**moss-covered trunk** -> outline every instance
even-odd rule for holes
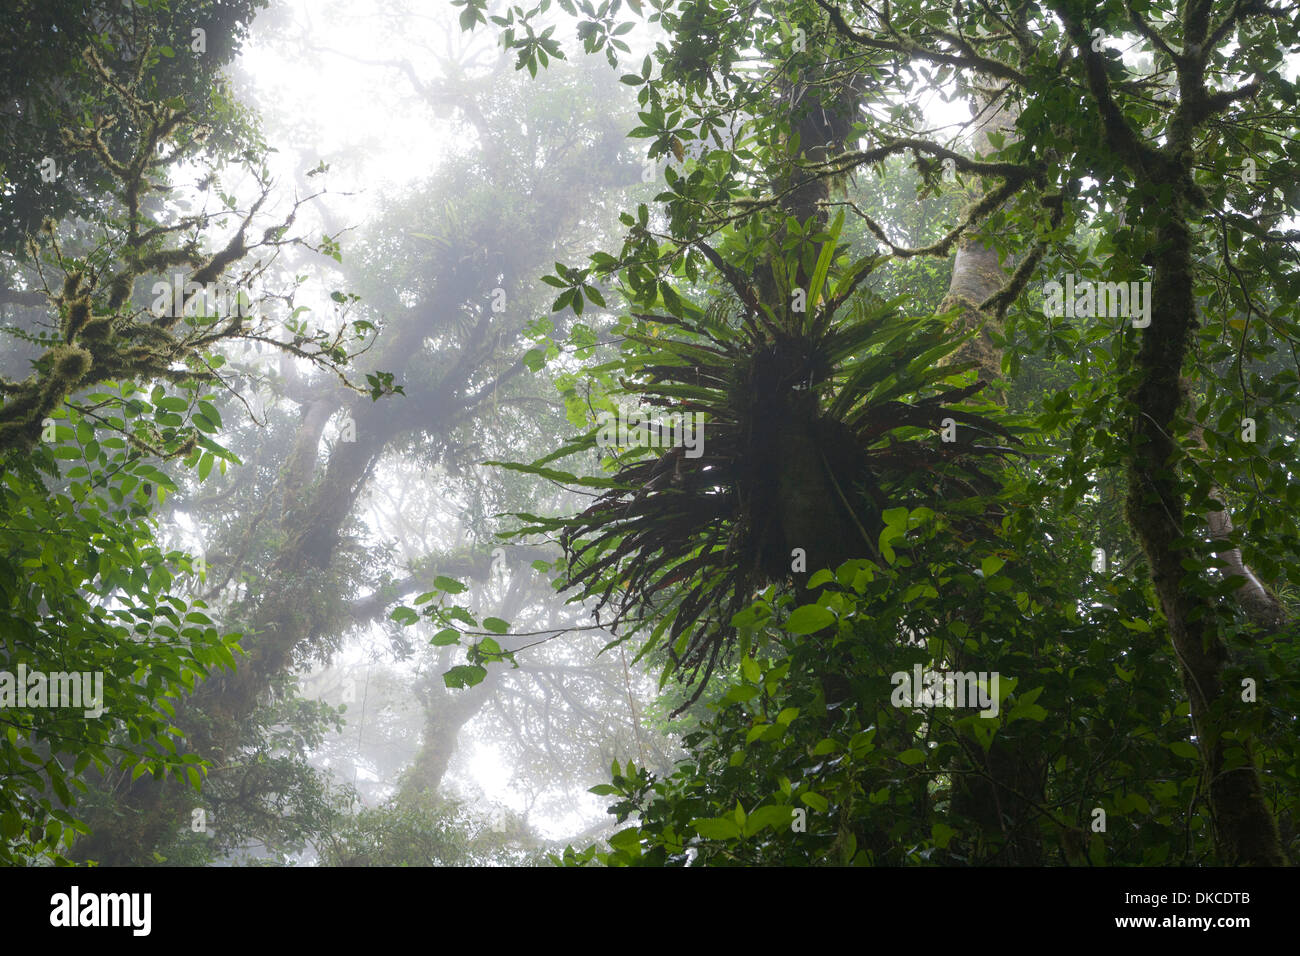
[[[1158,256],[1153,280],[1151,325],[1143,331],[1136,366],[1137,381],[1130,395],[1132,448],[1128,466],[1127,517],[1148,561],[1156,593],[1166,618],[1173,648],[1180,663],[1202,759],[1221,862],[1230,865],[1282,865],[1286,862],[1253,760],[1249,740],[1224,734],[1234,726],[1234,697],[1223,684],[1223,669],[1228,657],[1212,605],[1184,580],[1183,560],[1191,556],[1187,546],[1188,514],[1176,466],[1184,453],[1173,438],[1184,397],[1181,372],[1196,324],[1191,233],[1188,221],[1189,198],[1182,192],[1164,211],[1155,237]]]

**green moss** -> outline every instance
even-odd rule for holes
[[[53,378],[63,385],[71,385],[81,380],[89,371],[93,363],[91,353],[83,348],[74,345],[58,346],[51,351]]]
[[[101,316],[91,318],[85,325],[80,334],[81,340],[89,342],[109,342],[113,337],[113,316]]]
[[[110,285],[109,307],[113,310],[117,310],[130,299],[134,285],[134,276],[124,272],[115,277]]]
[[[91,316],[91,304],[88,296],[84,296],[72,302],[69,308],[66,325],[65,340],[70,343],[74,340],[78,333],[87,323]]]
[[[75,270],[66,274],[62,293],[64,300],[70,300],[77,296],[82,281],[83,275],[80,271]]]

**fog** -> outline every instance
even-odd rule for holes
[[[812,0],[541,0],[530,8],[487,0],[10,1],[0,34],[0,864],[30,868],[205,867],[214,872],[372,867],[722,866],[1275,867],[1300,854],[1295,620],[1300,612],[1300,501],[1292,463],[1300,424],[1296,128],[1300,39],[1289,2],[1123,5],[1083,15],[1071,4],[851,4]],[[49,925],[101,919],[113,902],[60,883]]]

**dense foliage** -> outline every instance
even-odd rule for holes
[[[888,263],[957,255],[944,310],[955,336],[977,334],[958,354],[1005,391],[1008,411],[1033,416],[1032,454],[1001,470],[996,529],[972,534],[952,493],[918,511],[906,495],[858,480],[853,506],[822,490],[853,445],[868,456],[873,435],[785,434],[769,409],[796,399],[804,375],[776,376],[741,402],[779,448],[766,473],[792,476],[781,507],[808,495],[801,526],[815,542],[847,523],[871,530],[856,560],[810,563],[808,582],[707,531],[705,516],[673,524],[694,489],[654,482],[663,467],[623,468],[605,506],[557,523],[580,530],[562,586],[647,609],[623,631],[655,642],[669,621],[689,664],[690,628],[712,628],[707,607],[749,637],[733,658],[732,683],[689,743],[693,756],[666,780],[615,768],[616,814],[641,821],[613,838],[606,862],[674,862],[687,850],[713,861],[1280,863],[1295,853],[1296,756],[1293,609],[1298,556],[1289,455],[1296,434],[1297,236],[1284,225],[1296,210],[1295,82],[1282,61],[1300,40],[1286,5],[1009,3],[945,9],[921,0],[879,8],[852,3],[561,2],[587,52],[603,52],[638,94],[648,157],[671,157],[657,209],[627,214],[623,247],[546,278],[562,291],[556,310],[601,302],[607,282],[629,306],[623,360],[589,371],[602,394],[699,400],[720,352],[758,363],[765,350],[791,348],[753,326],[788,311],[792,290],[809,303],[871,289],[867,274]],[[923,195],[974,186],[974,195],[937,240],[911,244],[843,178],[903,156],[912,157]],[[889,706],[888,679],[915,666],[1001,674],[1000,714],[945,719],[944,710]],[[486,15],[481,0],[462,0],[464,28],[491,22],[529,70],[566,54],[547,22],[551,3]],[[977,153],[930,132],[919,104],[933,93],[971,105]],[[838,205],[871,239],[836,247],[825,266],[797,250]],[[1049,284],[1134,283],[1131,306],[1083,300],[1053,314]],[[875,369],[886,392],[907,366],[864,338],[854,360]],[[901,389],[895,424],[940,427],[941,412]],[[700,477],[719,501],[745,492],[744,482],[717,464]],[[644,58],[622,42],[641,18],[663,29],[663,39]],[[821,420],[856,400],[828,387],[816,401]],[[965,378],[938,366],[935,387],[961,388]],[[655,495],[666,536],[644,532]],[[761,566],[771,587],[749,607],[759,582],[745,572]],[[672,377],[677,391],[663,387],[662,355],[677,357]],[[811,324],[792,351],[809,355],[817,341]],[[732,417],[718,416],[724,457]],[[804,835],[791,809],[811,810]]]
[[[816,0],[455,0],[435,15],[394,3],[341,52],[286,5],[253,0],[21,3],[0,32],[0,691],[0,864],[52,864],[593,865],[1283,865],[1298,858],[1300,537],[1293,455],[1300,429],[1300,211],[1296,4],[1282,0],[990,0],[974,4]],[[262,8],[262,55],[364,71],[404,122],[427,170],[376,203],[360,230],[322,199],[331,174],[302,115],[260,120],[237,100],[228,71]],[[468,743],[509,758],[520,812],[454,778]],[[575,795],[607,771],[608,827],[579,824]],[[447,28],[444,50],[408,46],[416,19]],[[539,817],[570,821],[573,847],[542,838]],[[371,148],[354,142],[334,159],[357,170]]]

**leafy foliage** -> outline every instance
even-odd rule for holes
[[[201,601],[186,593],[203,572],[186,553],[163,550],[155,540],[153,512],[175,483],[145,452],[144,435],[174,455],[189,447],[188,461],[204,478],[224,449],[203,433],[217,427],[197,405],[189,423],[181,416],[192,400],[166,395],[161,386],[146,394],[128,383],[88,397],[90,416],[74,408],[62,409],[47,427],[52,437],[25,457],[7,456],[0,479],[0,670],[16,676],[20,664],[30,673],[92,675],[102,683],[103,699],[80,709],[7,706],[0,714],[6,733],[0,748],[0,818],[6,839],[0,858],[9,863],[44,858],[59,859],[71,835],[85,831],[74,810],[88,771],[112,779],[133,779],[144,773],[170,775],[197,789],[204,769],[198,758],[181,751],[182,733],[172,724],[178,699],[215,670],[235,668],[238,634],[221,634]]]
[[[832,596],[770,590],[744,611],[762,579],[749,579],[720,618],[757,635],[777,623],[786,636],[771,658],[740,656],[741,681],[721,696],[718,715],[689,740],[694,755],[667,781],[622,768],[600,792],[621,797],[616,814],[642,823],[571,861],[678,863],[692,847],[709,862],[996,862],[1014,857],[998,831],[1033,826],[1030,858],[1055,845],[1062,863],[1284,862],[1295,847],[1295,716],[1250,696],[1256,680],[1290,702],[1296,688],[1287,675],[1296,606],[1282,600],[1299,576],[1288,452],[1296,430],[1293,369],[1277,359],[1296,347],[1296,257],[1293,123],[1298,84],[1282,59],[1300,38],[1289,11],[1264,4],[1147,5],[998,4],[948,9],[920,0],[879,8],[828,2],[619,4],[573,5],[580,39],[640,17],[668,34],[640,64],[613,57],[638,96],[648,158],[674,156],[655,206],[624,214],[628,232],[619,254],[596,253],[589,268],[557,267],[558,307],[579,311],[588,285],[613,276],[633,309],[692,332],[644,381],[620,387],[686,400],[717,382],[663,376],[659,367],[707,367],[708,334],[686,288],[726,286],[757,317],[798,286],[814,301],[822,294],[817,251],[780,262],[811,230],[769,214],[798,200],[821,223],[836,204],[852,212],[858,235],[894,263],[982,250],[996,286],[974,298],[955,275],[948,295],[986,336],[1009,377],[1011,409],[1036,416],[1041,463],[1003,470],[1000,532],[971,534],[937,507],[913,529],[910,517],[808,566]],[[632,586],[650,641],[718,626],[694,615],[718,594],[706,590],[763,569],[752,554],[707,538],[668,557],[682,571],[718,552],[715,577],[672,577],[657,565],[659,540],[599,534],[570,570],[605,589]],[[885,676],[905,671],[914,653],[924,661],[1001,670],[1014,689],[1004,717],[951,720],[883,708]],[[900,242],[898,220],[830,194],[843,177],[907,157],[915,164],[923,197],[976,187],[971,201],[942,234]],[[1074,275],[1093,282],[1150,281],[1155,301],[1150,329],[1112,316],[1045,316],[1031,282]],[[975,117],[1005,114],[976,137],[977,159],[936,132],[919,105],[929,96],[965,100]],[[602,530],[648,506],[655,463],[644,463],[581,519]],[[779,832],[777,816],[796,806],[802,783],[777,768],[814,763],[821,842]],[[520,38],[548,14],[546,3],[511,7],[505,42],[531,70],[538,52]],[[833,515],[836,497],[804,475],[774,506],[787,509],[809,490]],[[1119,840],[1076,810],[1143,818]],[[799,461],[818,425],[807,418],[801,435],[782,435],[781,453]],[[1002,798],[981,820],[967,798],[983,786]],[[827,527],[809,507],[798,523],[820,540]],[[1041,540],[1031,540],[1024,509],[1042,509]],[[635,549],[652,567],[612,573]],[[993,547],[976,569],[960,559],[964,549]],[[1094,589],[1117,553],[1123,574]],[[773,456],[764,473],[774,479],[792,466]],[[924,549],[911,537],[928,526],[937,530]],[[1261,446],[1255,409],[1271,423]],[[889,579],[891,592],[873,597],[872,582]],[[533,473],[559,478],[543,459]],[[1180,670],[1190,706],[1177,700]],[[536,531],[568,526],[542,519]]]
[[[20,253],[26,237],[37,230],[44,219],[95,218],[103,213],[103,195],[114,187],[110,173],[96,158],[71,147],[61,132],[95,115],[114,115],[118,121],[105,135],[106,148],[118,154],[143,132],[83,57],[87,47],[105,62],[139,76],[140,86],[149,98],[183,104],[213,134],[204,146],[211,156],[235,157],[242,147],[247,117],[233,100],[221,70],[239,53],[248,24],[267,0],[155,0],[137,10],[104,0],[16,0],[0,28],[0,98],[13,106],[0,117],[0,180],[6,184],[0,202],[0,248]],[[203,29],[203,52],[193,50],[195,27]]]
[[[566,585],[600,597],[597,608],[614,599],[620,620],[661,611],[679,666],[710,671],[735,634],[730,622],[754,592],[772,582],[807,581],[806,569],[832,565],[861,550],[876,556],[883,512],[905,502],[949,505],[990,492],[994,486],[979,466],[980,458],[1009,453],[1007,444],[978,443],[966,435],[1003,440],[1011,434],[988,417],[957,405],[981,386],[946,384],[963,369],[935,363],[961,343],[942,325],[899,318],[889,305],[858,299],[845,321],[831,321],[845,299],[842,290],[808,321],[799,312],[729,315],[725,301],[705,312],[681,303],[683,317],[636,315],[645,325],[624,335],[630,347],[618,371],[624,390],[646,405],[688,419],[698,415],[699,457],[680,447],[652,452],[650,441],[639,441],[618,460],[618,470],[596,502],[575,518],[529,525],[525,531],[559,530],[571,563]],[[531,469],[555,475],[548,462],[597,447],[603,425]],[[943,442],[937,437],[945,419],[967,430],[963,441]],[[681,601],[662,607],[662,593],[678,584]],[[796,548],[811,562],[799,569]],[[826,262],[836,242],[826,237]],[[658,628],[646,648],[651,648],[665,629]]]
[[[214,387],[228,387],[220,345],[232,339],[263,342],[337,372],[359,349],[354,327],[303,347],[282,337],[273,317],[244,315],[266,262],[230,276],[251,250],[306,242],[287,234],[293,219],[266,227],[260,239],[247,237],[268,190],[246,210],[222,193],[219,206],[185,214],[161,200],[174,190],[169,174],[187,159],[207,166],[206,189],[216,184],[225,149],[203,151],[218,111],[248,167],[255,167],[257,139],[241,113],[225,111],[205,69],[173,72],[181,93],[161,99],[168,84],[154,70],[176,51],[159,44],[158,30],[179,29],[170,4],[158,3],[141,16],[110,17],[98,34],[90,11],[59,6],[26,26],[59,34],[54,67],[69,70],[65,77],[38,72],[14,123],[40,123],[40,136],[4,144],[3,170],[24,173],[14,201],[48,203],[37,231],[26,237],[22,256],[3,246],[5,273],[23,278],[19,318],[2,331],[36,350],[27,378],[0,378],[0,599],[0,671],[11,681],[22,671],[63,685],[70,673],[103,685],[102,699],[70,710],[67,700],[5,698],[0,718],[6,732],[0,744],[0,861],[62,861],[73,838],[89,833],[78,804],[92,784],[100,791],[127,790],[145,774],[198,790],[209,765],[187,749],[177,716],[182,700],[217,670],[235,670],[241,635],[221,626],[195,593],[207,573],[204,561],[160,545],[156,517],[178,482],[165,463],[179,460],[201,484],[239,459],[218,440],[223,424]],[[32,194],[24,150],[53,140],[81,160],[77,173],[52,190]],[[186,294],[161,308],[137,292],[138,281],[165,275],[169,290],[177,268]],[[228,58],[254,5],[236,4],[215,13],[234,18],[213,53]],[[240,290],[225,315],[197,292],[220,280]],[[235,218],[235,233],[214,253],[205,249],[207,239]],[[64,60],[80,37],[81,66],[72,69]],[[371,381],[372,396],[391,391],[391,379]],[[210,3],[182,5],[186,17],[214,8]]]

